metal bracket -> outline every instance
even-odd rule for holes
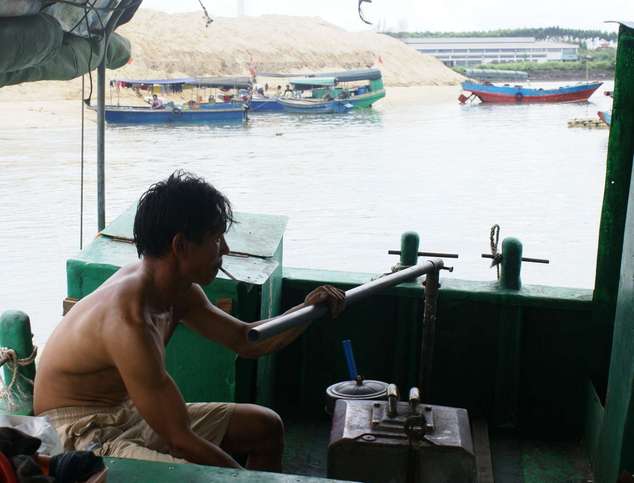
[[[443,258],[452,258],[456,259],[460,256],[457,254],[448,253],[426,252],[417,252],[418,256],[430,257]],[[401,255],[401,250],[389,250],[387,254],[394,255]]]
[[[520,259],[524,262],[538,263],[545,264],[549,264],[549,260],[547,259],[541,259],[535,258],[523,257]],[[481,257],[484,258],[490,259],[494,259],[494,256],[490,254],[481,254]],[[501,255],[499,255],[500,257],[501,259]]]

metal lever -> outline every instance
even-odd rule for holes
[[[398,387],[394,384],[389,384],[387,390],[388,401],[387,405],[388,411],[388,416],[392,418],[397,417],[397,403],[399,398]]]
[[[526,257],[522,257],[521,260],[524,262],[540,263],[545,264],[549,264],[549,260],[547,259],[530,258]],[[495,258],[493,255],[489,254],[482,254],[481,257],[484,258],[491,259]]]
[[[410,389],[409,396],[409,400],[410,410],[412,414],[412,415],[416,415],[418,412],[418,406],[420,403],[420,395],[419,390],[417,387],[413,387]]]
[[[443,258],[456,258],[454,259],[460,258],[458,254],[441,253],[431,252],[417,252],[418,257],[419,256],[423,256]],[[389,249],[388,254],[393,255],[401,255],[401,250],[390,250]]]

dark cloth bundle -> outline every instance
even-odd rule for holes
[[[49,476],[44,475],[40,466],[35,458],[36,452],[42,441],[13,428],[0,428],[0,451],[9,459],[15,471],[16,480],[20,483],[73,483],[87,479],[104,468],[103,460],[91,452],[85,451],[77,451],[62,453],[51,458],[49,464]]]
[[[88,451],[73,451],[59,454],[51,458],[49,466],[49,472],[55,479],[54,481],[58,483],[74,483],[78,481],[84,481],[94,474],[102,470],[104,466],[102,458]]]

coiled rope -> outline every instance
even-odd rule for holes
[[[37,346],[34,346],[31,354],[25,358],[19,359],[14,349],[4,347],[0,347],[0,367],[7,363],[12,373],[10,382],[7,386],[0,377],[0,400],[5,401],[7,409],[13,410],[16,406],[14,394],[17,393],[18,399],[23,399],[27,396],[20,387],[15,385],[18,377],[18,375],[32,385],[34,381],[18,373],[18,368],[30,365],[34,362],[37,354]]]
[[[490,267],[496,267],[497,273],[497,278],[499,281],[500,275],[500,264],[502,260],[502,254],[498,252],[498,248],[500,227],[497,223],[491,227],[490,234],[490,246],[491,250],[492,260]]]

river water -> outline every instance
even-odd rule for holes
[[[550,259],[550,265],[523,264],[523,283],[592,288],[593,284],[609,130],[567,128],[569,118],[596,118],[596,110],[609,108],[611,100],[598,91],[589,103],[540,105],[459,105],[454,99],[435,103],[401,103],[335,116],[252,115],[246,126],[107,127],[106,210],[108,222],[131,205],[150,184],[181,168],[205,177],[229,197],[237,211],[286,215],[289,221],[285,237],[284,262],[287,266],[363,272],[385,272],[398,260],[386,251],[399,248],[400,234],[408,229],[419,232],[423,250],[460,253],[451,277],[493,281],[496,273],[480,255],[489,251],[489,229],[494,223],[501,224],[501,238],[514,235],[524,243],[524,256]],[[44,341],[61,316],[61,303],[66,294],[65,261],[79,249],[79,129],[47,124],[34,129],[5,129],[0,136],[0,250],[3,273],[0,283],[0,310],[16,307],[30,314],[37,342]],[[89,123],[86,134],[84,243],[89,243],[96,231],[95,126]]]

